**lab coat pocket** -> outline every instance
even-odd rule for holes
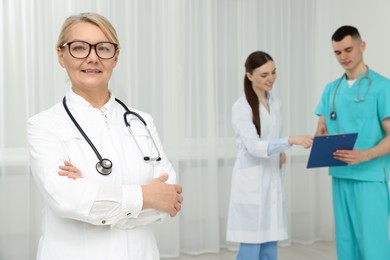
[[[131,123],[131,131],[124,127],[123,130],[126,136],[123,141],[124,153],[127,159],[125,163],[129,169],[132,169],[132,171],[142,172],[145,174],[137,174],[131,175],[131,179],[130,183],[146,183],[150,182],[153,178],[154,168],[156,161],[150,160],[144,160],[144,157],[154,158],[156,152],[153,148],[153,142],[150,135],[148,131],[142,123],[143,122],[138,123],[137,121]],[[128,177],[130,178],[130,174]]]
[[[87,178],[99,179],[99,177],[104,177],[99,174],[96,174],[96,170],[89,170],[91,169],[95,169],[96,164],[98,160],[97,156],[94,151],[82,135],[74,131],[69,130],[69,131],[64,130],[61,136],[62,141],[66,149],[67,153],[67,158],[63,158],[73,164],[82,173],[82,177]],[[94,145],[96,146],[97,144],[95,141]]]
[[[93,151],[85,139],[81,134],[71,130],[67,130],[65,129],[61,134],[61,138],[63,143],[65,146],[69,156],[68,160],[72,161],[71,157],[76,158],[85,158],[87,153],[88,154],[92,153],[91,154],[93,158],[96,158],[96,155],[94,155]]]
[[[131,141],[140,151],[139,151],[143,158],[144,157],[154,157],[156,153],[152,148],[153,148],[153,144],[150,133],[149,132],[147,128],[141,122],[136,124],[132,123],[130,128],[131,129],[127,128],[126,133]]]
[[[234,191],[236,200],[236,202],[251,204],[259,204],[260,200],[261,186],[261,166],[252,167],[239,169],[238,168],[235,180],[235,187]]]
[[[286,174],[286,164],[283,164],[280,169],[281,178],[282,182],[284,182]]]
[[[68,142],[72,140],[85,140],[85,138],[81,135],[82,134],[77,132],[70,129],[65,129],[67,128],[63,129],[61,133],[61,138],[64,143]]]

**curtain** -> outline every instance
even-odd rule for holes
[[[69,15],[84,12],[97,12],[107,17],[117,29],[121,46],[120,58],[110,83],[111,90],[128,105],[152,114],[167,154],[177,171],[183,190],[184,202],[180,215],[154,226],[162,257],[175,257],[181,253],[198,254],[205,252],[217,252],[222,248],[236,249],[238,245],[225,241],[227,211],[232,168],[236,154],[231,122],[231,106],[242,94],[245,58],[253,51],[262,50],[271,54],[276,64],[278,76],[273,93],[283,101],[284,135],[313,134],[317,123],[314,111],[326,82],[341,76],[342,71],[332,54],[330,36],[342,24],[355,24],[368,43],[367,60],[369,65],[384,75],[389,75],[388,60],[381,57],[389,57],[390,36],[380,32],[380,28],[389,28],[389,2],[384,0],[365,1],[261,0],[87,0],[82,1],[26,0],[3,0],[0,4],[0,232],[0,260],[35,259],[40,229],[40,214],[43,203],[30,174],[26,138],[26,119],[58,102],[70,86],[66,73],[57,62],[55,45],[62,23]],[[325,169],[306,170],[308,151],[296,146],[288,151],[286,190],[288,202],[289,239],[281,244],[287,246],[293,241],[309,243],[319,240],[334,240],[330,179]]]

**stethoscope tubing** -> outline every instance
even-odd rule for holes
[[[139,151],[143,156],[144,161],[149,161],[151,160],[156,161],[160,161],[161,159],[160,153],[158,148],[147,125],[146,121],[142,118],[142,116],[135,112],[130,110],[123,102],[118,99],[114,99],[124,107],[126,111],[123,116],[125,124],[135,143]],[[144,127],[148,133],[148,134],[151,138],[153,145],[155,148],[157,152],[157,157],[153,157],[145,156],[144,155],[141,148],[136,140],[132,130],[131,129],[130,120],[126,119],[129,115],[133,115],[135,116],[143,123]]]
[[[116,98],[115,99],[126,111],[124,114],[124,118],[125,124],[135,143],[144,160],[147,161],[160,161],[161,159],[159,150],[152,136],[150,131],[147,126],[146,121],[142,117],[142,116],[135,112],[130,110],[123,102]],[[148,134],[151,138],[153,144],[157,152],[157,157],[153,157],[145,156],[131,129],[130,122],[131,121],[126,119],[129,115],[133,115],[137,117],[143,124]],[[66,101],[66,96],[63,99],[63,105],[68,115],[76,127],[90,146],[93,150],[99,160],[96,165],[96,169],[100,174],[104,175],[108,175],[112,172],[112,168],[113,164],[109,159],[103,158],[100,154],[97,149],[74,117],[67,106]]]
[[[364,76],[361,77],[358,81],[358,86],[356,90],[356,95],[354,99],[355,102],[363,102],[365,99],[369,89],[371,86],[371,79],[369,76],[369,69],[367,66],[367,71],[366,71]],[[344,76],[346,79],[346,73],[344,73],[339,79],[333,94],[332,99],[331,108],[330,119],[332,120],[336,120],[337,116],[335,110],[335,101],[336,95],[342,80],[343,80]],[[365,92],[363,97],[361,98],[359,98],[359,93],[361,86],[361,82],[363,79],[367,79],[368,81],[368,85]]]
[[[66,104],[66,99],[64,96],[63,101],[63,105],[68,115],[76,127],[83,136],[95,153],[99,160],[100,161],[103,159],[101,155],[100,154],[97,149],[89,138],[86,134],[73,116]]]

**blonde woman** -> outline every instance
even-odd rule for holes
[[[32,173],[46,203],[43,214],[42,231],[38,252],[37,260],[64,259],[91,260],[126,260],[133,259],[152,260],[159,259],[158,247],[149,224],[162,221],[166,215],[175,216],[181,210],[181,186],[175,184],[176,174],[164,152],[151,116],[135,109],[129,108],[109,90],[109,80],[118,60],[120,52],[119,42],[114,28],[106,18],[96,13],[85,13],[67,18],[62,27],[57,44],[58,62],[67,71],[72,87],[65,95],[63,100],[49,109],[34,116],[28,120],[28,139],[30,151]]]

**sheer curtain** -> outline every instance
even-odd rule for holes
[[[113,23],[117,30],[121,44],[120,60],[111,82],[111,90],[130,106],[146,111],[153,115],[166,151],[178,174],[185,200],[180,215],[155,226],[162,256],[173,257],[180,253],[199,254],[205,252],[218,252],[222,246],[233,250],[238,246],[225,241],[227,209],[230,188],[231,172],[236,152],[231,125],[231,105],[242,93],[243,65],[248,54],[255,50],[263,50],[271,54],[276,62],[278,77],[274,92],[283,102],[285,135],[314,133],[317,121],[313,113],[326,82],[341,75],[342,71],[332,55],[330,36],[336,28],[343,24],[357,25],[367,42],[367,63],[383,75],[389,75],[387,60],[380,57],[389,57],[390,36],[372,29],[389,28],[389,2],[384,0],[366,1],[260,0],[146,0],[88,0],[84,1],[16,0],[2,0],[0,5],[0,128],[0,260],[34,259],[39,236],[41,201],[30,176],[26,146],[25,123],[28,117],[58,102],[70,85],[64,70],[58,65],[54,46],[63,20],[71,14],[90,11],[101,13]],[[291,241],[310,243],[317,240],[330,240],[334,239],[330,186],[330,180],[325,169],[306,170],[308,151],[295,147],[288,151],[287,188],[290,230],[290,239],[281,243],[287,247]]]

